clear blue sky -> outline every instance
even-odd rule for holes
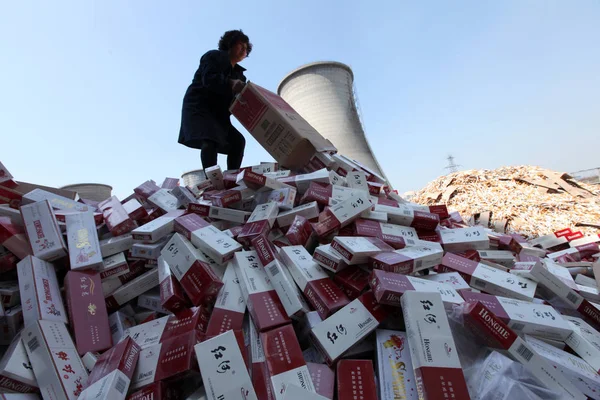
[[[199,152],[177,144],[182,98],[203,53],[214,48],[224,30],[242,28],[250,37],[255,49],[244,63],[249,79],[274,91],[282,76],[299,65],[318,60],[334,60],[349,64],[353,68],[369,140],[390,181],[401,191],[418,189],[444,172],[448,152],[466,169],[531,164],[564,171],[598,167],[600,143],[600,3],[596,1],[492,1],[438,2],[298,1],[240,1],[168,1],[101,1],[3,2],[0,6],[0,40],[3,60],[0,66],[0,158],[17,179],[54,186],[80,182],[99,182],[114,185],[114,193],[123,198],[147,178],[160,182],[165,176],[178,177],[185,171],[200,168]],[[267,153],[242,129],[248,141],[244,165],[271,160]]]

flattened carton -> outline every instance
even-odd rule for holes
[[[230,107],[230,111],[279,164],[291,169],[299,169],[308,164],[315,153],[326,151],[337,151],[332,143],[325,139],[281,97],[253,83],[248,83]]]

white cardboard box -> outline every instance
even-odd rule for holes
[[[12,342],[0,360],[0,391],[12,391],[22,393],[29,393],[38,391],[38,385],[23,343],[19,334]]]
[[[484,250],[489,249],[489,238],[483,227],[479,226],[474,227],[451,229],[439,229],[439,233],[441,240],[441,244],[445,251],[458,252],[462,252],[468,250]]]
[[[54,267],[53,265],[49,263],[32,256],[28,256],[19,262],[17,266],[23,311],[23,315],[25,326],[39,320],[44,320],[57,321],[63,323],[68,323],[68,319],[62,299]]]
[[[571,325],[573,332],[565,341],[565,343],[590,365],[596,372],[600,374],[600,333],[582,319],[576,317],[564,316],[564,317]]]
[[[222,334],[198,344],[194,346],[195,351],[206,392],[208,399],[213,400],[231,399],[250,400],[258,400],[237,341],[233,331],[230,330]]]
[[[45,200],[22,206],[20,209],[28,239],[34,256],[46,261],[53,261],[67,255],[66,246],[62,234],[53,211],[48,201]]]
[[[33,322],[25,327],[22,334],[22,339],[43,397],[50,399],[61,399],[76,400],[84,389],[88,378],[88,374],[78,354],[74,344],[64,323],[53,321],[41,320]]]
[[[556,348],[532,336],[526,335],[525,337],[527,342],[537,354],[546,359],[549,363],[566,377],[570,379],[571,383],[587,396],[596,400],[600,399],[600,376],[590,365],[580,358],[564,351]]]
[[[240,287],[240,283],[236,273],[235,260],[231,260],[227,266],[223,278],[224,285],[217,296],[213,311],[212,311],[206,333],[207,336],[219,335],[231,329],[236,330],[242,329],[242,327],[246,306],[244,298]]]
[[[154,243],[159,241],[174,231],[174,222],[176,218],[180,216],[175,213],[171,215],[164,215],[157,218],[135,229],[131,233],[134,240],[139,240],[148,243]]]
[[[204,252],[219,264],[224,264],[229,260],[233,258],[234,253],[242,249],[242,245],[215,227],[211,225],[192,232],[191,241],[194,245]]]
[[[456,399],[468,399],[469,395],[454,341],[447,318],[441,295],[436,293],[409,291],[404,294],[401,300],[409,347],[414,370],[419,398],[434,399],[445,399],[445,395],[452,396]]]
[[[420,278],[432,281],[447,284],[451,286],[456,290],[470,290],[471,288],[458,272],[448,272],[446,273],[440,273],[423,276]]]
[[[385,243],[381,239],[370,237],[336,236],[330,246],[340,254],[348,265],[366,264],[370,257],[383,252],[391,252],[395,249]]]
[[[291,225],[294,219],[298,215],[310,220],[310,219],[317,218],[319,214],[319,209],[318,205],[316,201],[293,208],[288,211],[284,211],[279,213],[277,217],[277,222],[280,227],[285,227]]]
[[[124,252],[130,249],[133,244],[133,237],[129,234],[104,239],[100,241],[101,256],[105,258],[118,253]]]
[[[89,211],[80,213],[68,214],[65,216],[65,220],[67,231],[67,239],[69,251],[70,269],[74,270],[81,269],[100,268],[103,264],[102,257],[94,219],[93,212]]]

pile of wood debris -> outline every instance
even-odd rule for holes
[[[574,227],[586,234],[600,234],[600,187],[579,182],[567,174],[532,166],[518,166],[516,167],[504,167],[494,170],[472,170],[457,172],[438,178],[416,193],[412,201],[426,205],[447,204],[448,208],[459,212],[464,219],[471,219],[482,225],[488,225],[496,230],[517,233],[530,237],[536,237],[565,228]]]

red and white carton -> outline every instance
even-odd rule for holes
[[[463,292],[464,301],[476,302],[479,301],[483,304],[514,331],[519,334],[529,334],[548,339],[563,341],[571,334],[572,330],[569,323],[552,307],[548,305],[522,301],[509,298],[472,292]]]
[[[155,311],[162,314],[170,314],[170,311],[162,307],[161,302],[160,291],[158,288],[154,288],[138,296],[137,301],[137,306],[145,309]]]
[[[21,213],[33,255],[45,261],[53,261],[66,255],[66,245],[52,209],[49,202],[45,200],[21,206]]]
[[[450,328],[441,295],[436,293],[409,291],[403,295],[401,301],[407,336],[419,398],[426,399],[442,399],[446,398],[463,399],[470,399],[467,387]]]
[[[251,363],[251,373],[252,383],[258,398],[261,400],[274,400],[274,396],[262,343],[259,332],[257,330],[251,318],[250,317],[248,326],[249,330]]]
[[[126,340],[116,345],[108,351],[102,354],[98,359],[88,379],[88,386],[81,395],[80,400],[90,400],[94,399],[111,400],[115,399],[124,400],[127,394],[128,389],[140,355],[141,350],[131,338],[127,338]]]
[[[67,240],[69,251],[70,266],[71,270],[96,268],[100,268],[103,264],[99,241],[93,214],[90,210],[89,212],[77,213],[66,215],[65,219],[67,232]]]
[[[242,245],[215,227],[211,225],[204,228],[198,229],[192,233],[191,241],[196,247],[204,252],[218,264],[224,264],[229,260],[233,258],[234,253],[242,249]]]
[[[315,393],[315,389],[307,367],[303,357],[301,349],[292,326],[287,325],[261,333],[261,339],[275,399],[279,400],[284,398],[285,392],[288,385],[296,385],[311,393]]]
[[[161,381],[159,381],[148,385],[139,390],[132,393],[125,399],[130,400],[178,400],[181,396],[179,388],[175,387],[175,383],[168,383]],[[203,400],[201,397],[199,398],[190,400]]]
[[[194,204],[199,203],[192,191],[188,188],[184,186],[177,186],[171,190],[171,194],[176,197],[180,205],[187,209],[190,204]]]
[[[275,222],[275,218],[277,217],[278,209],[277,203],[273,202],[269,202],[257,206],[246,223],[243,227],[241,232],[236,239],[245,246],[250,246],[250,242],[254,239],[262,235],[267,236]]]
[[[275,246],[271,244],[265,236],[261,236],[252,240],[252,244],[255,249],[264,270],[279,298],[288,316],[300,316],[309,311],[307,306],[300,292],[294,282],[287,269],[280,261],[276,252]]]
[[[469,250],[484,250],[489,249],[489,239],[483,227],[475,226],[475,227],[451,229],[439,229],[438,233],[439,233],[441,240],[440,242],[445,251],[456,252],[463,252]]]
[[[107,257],[103,259],[103,265],[98,270],[101,279],[105,279],[111,277],[118,277],[130,272],[129,266],[125,257],[125,253],[121,252]]]
[[[76,271],[70,270],[65,277],[65,294],[69,315],[70,324],[79,354],[82,355],[88,352],[101,352],[111,347],[113,343],[109,323],[108,316],[99,274],[94,272],[86,271]]]
[[[32,250],[25,232],[22,226],[17,225],[12,222],[10,218],[6,217],[0,217],[0,244],[16,256],[17,258],[22,259],[31,254],[32,254]]]
[[[569,242],[566,236],[558,236],[555,234],[549,234],[551,235],[540,236],[529,241],[532,246],[538,246],[544,249],[551,249],[551,248],[566,244]]]
[[[130,271],[127,273],[117,277],[112,277],[106,278],[102,280],[102,290],[106,297],[115,291],[119,288],[143,274],[146,270],[144,262],[139,260],[132,262],[130,267]]]
[[[191,240],[192,232],[210,225],[211,224],[198,215],[192,213],[183,215],[175,219],[174,226],[174,231],[184,236],[186,239]]]
[[[425,276],[421,276],[421,278],[431,281],[446,284],[452,287],[457,291],[466,290],[471,290],[471,288],[458,272],[449,272],[445,273],[430,274]]]
[[[422,211],[438,215],[442,219],[449,218],[449,213],[446,204],[427,206],[409,202],[405,204],[415,210]]]
[[[346,178],[336,172],[332,170],[330,171],[329,172],[329,183],[334,186],[347,186]]]
[[[272,228],[276,220],[278,213],[278,204],[275,202],[269,202],[267,203],[259,204],[254,210],[251,215],[246,224],[247,225],[256,222],[265,220],[268,221],[270,227]]]
[[[288,226],[292,224],[296,216],[301,216],[307,219],[313,219],[319,217],[319,210],[318,203],[315,201],[294,208],[288,211],[280,212],[277,217],[277,222],[280,227],[284,227]]]
[[[40,320],[33,322],[25,327],[22,334],[22,338],[42,396],[49,399],[60,399],[77,400],[86,385],[88,374],[80,358],[64,323],[55,321]]]
[[[103,259],[104,258],[129,250],[133,244],[133,237],[128,234],[120,236],[100,240],[100,248]]]
[[[489,294],[508,297],[528,301],[532,301],[538,283],[529,279],[505,272],[482,263],[479,263],[451,253],[447,253],[442,260],[442,271],[455,271],[460,273],[464,279],[468,281],[470,286]]]
[[[465,301],[456,290],[450,286],[442,283],[432,282],[427,280],[405,275],[374,269],[371,275],[370,284],[376,299],[379,303],[393,306],[400,307],[401,298],[404,293],[411,290],[423,292],[440,292],[445,306],[450,307],[454,304],[461,304]]]
[[[236,399],[251,400],[258,400],[239,345],[234,332],[231,330],[217,336],[195,345],[194,348],[203,382],[206,389],[206,395],[209,400]]]
[[[213,310],[211,314],[206,333],[207,336],[215,336],[230,330],[242,330],[246,306],[240,286],[240,282],[237,276],[234,265],[235,261],[230,261],[227,266],[224,275],[222,279],[224,284],[217,297]]]
[[[194,307],[182,311],[173,315],[169,315],[134,326],[124,331],[123,340],[129,336],[143,349],[148,348],[177,336],[200,330],[198,328],[206,323],[206,310],[201,307]]]
[[[331,248],[331,244],[325,244],[327,245],[322,245],[316,248],[313,254],[313,260],[315,261],[322,267],[333,272],[338,272],[342,270],[348,266],[341,255],[335,250]]]
[[[216,165],[205,169],[205,173],[207,177],[210,181],[214,188],[218,190],[224,189],[223,174],[221,169],[220,166]]]
[[[593,368],[596,372],[600,374],[600,333],[586,322],[580,318],[569,316],[563,316],[570,324],[573,331],[571,335],[564,342],[577,354]]]
[[[294,280],[306,297],[311,305],[318,313],[323,320],[349,303],[349,300],[342,290],[337,286],[334,283],[318,264],[314,262],[307,250],[301,246],[289,246],[281,249],[280,253]]]
[[[300,200],[300,204],[304,204],[309,203],[315,201],[320,205],[325,206],[329,205],[329,201],[332,195],[332,185],[325,185],[317,183],[311,183],[309,187],[304,194]]]
[[[146,244],[147,243],[134,243],[128,254],[131,259],[156,260],[160,257],[162,248],[164,247],[167,242],[169,238],[167,237],[158,242]]]
[[[86,205],[63,196],[58,195],[41,189],[35,189],[23,196],[23,204],[28,204],[47,200],[54,209],[77,211],[83,212],[88,211],[89,207]]]
[[[367,177],[365,171],[354,171],[346,176],[346,178],[349,187],[355,189],[361,190],[366,192],[370,192],[369,187],[367,183]]]
[[[354,231],[357,236],[375,237],[380,239],[395,249],[400,249],[415,244],[418,237],[416,230],[413,228],[393,224],[378,222],[374,220],[362,219],[363,218],[354,221]]]
[[[314,341],[320,350],[326,357],[328,364],[332,364],[353,346],[359,342],[376,329],[381,321],[388,315],[387,309],[383,306],[377,303],[372,292],[367,292],[362,295],[322,322],[312,329],[311,333]]]
[[[166,189],[160,189],[147,198],[148,202],[161,210],[166,213],[177,210],[179,203],[177,198],[170,193],[170,190]]]
[[[280,189],[285,188],[290,186],[282,182],[284,180],[277,180],[248,170],[244,170],[237,176],[236,183],[241,184],[242,182],[249,188],[259,192],[264,191]]]
[[[148,217],[148,212],[136,198],[133,198],[123,203],[123,207],[126,211],[131,219],[135,221]]]
[[[121,341],[125,334],[125,331],[129,328],[136,325],[135,319],[131,316],[121,311],[117,311],[109,315],[109,324],[112,335],[113,343],[117,343]]]
[[[334,396],[335,378],[335,372],[330,367],[325,364],[307,362],[306,364],[315,388],[317,394],[329,400],[333,400]],[[307,395],[309,395],[307,391],[302,392]],[[289,387],[287,393],[289,396]]]
[[[407,342],[407,333],[399,331],[378,329],[376,332],[376,337],[377,365],[379,381],[379,399],[384,400],[407,399],[418,399],[418,393],[414,373],[413,366]]]
[[[374,211],[378,211],[387,213],[389,223],[401,225],[427,231],[432,231],[436,229],[439,224],[440,220],[439,216],[437,214],[416,210],[406,205],[401,204],[396,207],[389,206],[376,203]]]
[[[561,398],[568,399],[587,399],[584,395],[563,375],[542,357],[536,353],[530,345],[521,338],[481,302],[468,302],[463,309],[464,322],[467,327],[489,347],[506,350],[511,357],[520,363],[537,379],[547,388],[561,394]]]
[[[63,323],[68,323],[67,315],[62,300],[54,266],[49,263],[32,256],[29,256],[19,262],[17,266],[19,285],[21,296],[21,303],[23,307],[23,314],[25,325],[30,324],[38,320],[44,320],[57,321]]]
[[[236,205],[240,204],[244,197],[244,192],[246,192],[246,198],[252,190],[244,186],[242,187],[238,187],[227,190],[222,190],[210,196],[210,200],[213,206],[225,208],[231,208]]]
[[[0,391],[4,391],[22,393],[33,393],[39,390],[38,385],[23,343],[19,334],[12,342],[0,360]]]
[[[492,262],[499,264],[508,268],[512,268],[515,262],[515,258],[512,252],[507,250],[477,250],[477,252],[479,259]]]
[[[417,241],[417,245],[408,247],[390,252],[384,252],[371,257],[369,261],[371,268],[408,275],[419,271],[433,267],[441,263],[444,252],[439,244],[431,242]]]
[[[183,211],[181,213],[177,212],[161,216],[135,229],[131,232],[134,240],[141,241],[145,243],[156,243],[174,231],[175,219],[181,215]]]
[[[185,296],[183,288],[172,272],[169,265],[162,256],[158,258],[158,272],[160,291],[160,305],[165,309],[175,313],[180,311],[187,306],[189,302]]]
[[[247,221],[251,214],[250,212],[239,210],[219,207],[211,206],[209,212],[207,216],[213,219],[228,221],[236,223],[244,223]],[[200,214],[198,215],[205,216]]]
[[[369,286],[369,277],[370,273],[366,270],[358,266],[350,266],[334,275],[334,280],[346,294],[350,300],[353,300],[360,296]]]
[[[158,279],[158,272],[156,268],[149,270],[136,278],[120,287],[109,295],[105,297],[106,305],[108,310],[115,310],[136,297],[156,286],[159,284]]]
[[[600,375],[587,363],[580,358],[555,347],[547,343],[532,336],[525,335],[525,340],[538,355],[542,357],[566,377],[571,381],[571,383],[587,396],[596,400],[600,399]]]
[[[328,201],[328,205],[333,206],[338,204],[343,201],[361,194],[365,194],[365,191],[349,187],[345,187],[337,185],[331,187],[331,193]]]
[[[378,400],[377,394],[376,381],[372,360],[365,360],[345,359],[339,361],[337,365],[337,399],[352,399],[358,395],[357,398],[367,400]]]
[[[600,311],[590,302],[568,286],[565,282],[544,267],[543,263],[539,262],[529,271],[531,278],[538,282],[543,287],[562,300],[562,302],[572,309],[576,310],[585,317],[588,322],[596,329],[600,329]]]
[[[311,173],[292,176],[278,179],[279,181],[286,184],[297,188],[299,194],[303,194],[307,191],[311,184],[312,183],[316,183],[329,184],[330,179],[329,176],[329,172],[325,169],[321,169]]]
[[[286,233],[285,237],[291,245],[301,245],[308,248],[312,247],[314,245],[316,238],[313,234],[312,227],[309,221],[305,218],[300,216],[296,216],[292,224]]]
[[[141,350],[139,357],[130,386],[133,391],[153,383],[171,378],[174,380],[179,377],[184,377],[193,373],[194,370],[197,371],[197,363],[194,352],[194,345],[200,341],[199,335],[199,331],[193,331],[173,337],[155,345]]]
[[[289,323],[290,320],[281,301],[271,283],[264,269],[261,265],[260,259],[256,251],[244,251],[235,253],[235,258],[236,274],[239,279],[244,300],[253,319],[259,331],[265,331]]]
[[[209,264],[200,259],[198,253],[192,244],[180,234],[176,233],[162,250],[161,253],[164,259],[169,265],[173,273],[194,305],[199,305],[203,303],[208,302],[216,296],[223,283],[219,276],[217,276]]]
[[[257,199],[258,204],[273,202],[277,203],[279,210],[291,210],[294,206],[297,192],[297,188],[289,187],[288,188],[278,189],[267,192],[260,193]]]
[[[361,193],[341,202],[337,205],[327,209],[323,213],[323,218],[317,223],[312,226],[319,237],[327,236],[335,230],[348,225],[354,220],[358,218],[362,212],[366,211],[372,207],[368,193],[359,192]]]
[[[332,159],[334,160],[334,164],[332,168],[335,171],[339,174],[345,177],[349,172],[360,170],[360,168],[354,161],[347,158],[340,154],[333,154]]]
[[[336,250],[343,258],[348,265],[364,264],[368,262],[369,258],[383,252],[391,252],[395,250],[393,248],[379,239],[374,237],[355,237],[351,236],[345,237],[336,236],[331,244],[332,249]]]
[[[293,384],[287,385],[283,400],[324,400],[329,399],[317,393],[310,392],[297,385]]]
[[[119,236],[130,232],[136,228],[135,222],[130,218],[127,212],[116,196],[112,196],[111,198],[105,200],[98,205],[99,210],[102,211],[105,223],[113,236]]]

